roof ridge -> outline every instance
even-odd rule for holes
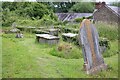
[[[119,14],[112,9],[107,5],[103,5],[106,7],[114,13],[119,17],[120,17],[120,14]]]

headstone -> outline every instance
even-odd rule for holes
[[[90,20],[86,19],[84,19],[81,24],[79,32],[79,40],[82,46],[82,50],[84,59],[84,66],[83,64],[84,70],[85,70],[87,74],[94,74],[102,70],[106,70],[107,68],[107,66],[104,62],[104,60],[100,51],[99,41],[98,37],[99,39],[98,33],[96,29],[92,23],[91,24]]]
[[[16,26],[17,26],[15,22],[12,23],[12,28],[16,28]]]
[[[16,34],[16,38],[23,38],[23,34],[19,32]]]

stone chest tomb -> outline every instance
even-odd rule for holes
[[[44,43],[52,45],[53,44],[57,44],[59,41],[59,37],[53,36],[54,35],[44,34],[36,34],[36,40],[41,43]]]
[[[48,31],[50,35],[58,36],[58,29],[49,29],[46,31]]]
[[[78,34],[70,33],[62,33],[62,37],[63,41],[74,42],[78,40]]]

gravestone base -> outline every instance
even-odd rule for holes
[[[86,65],[84,65],[84,69],[88,75],[89,74],[95,74],[103,70],[106,70],[107,68],[107,64],[103,64],[105,63],[102,64],[97,66],[92,68],[92,69],[87,70],[87,69]],[[85,69],[85,68],[86,68],[86,69]]]

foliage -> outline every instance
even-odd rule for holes
[[[7,8],[3,11],[2,18],[2,26],[11,26],[13,22],[15,22],[18,18],[14,12],[10,12],[9,8]]]
[[[109,49],[110,49],[110,41],[106,38],[101,38],[100,36],[99,43],[100,46],[104,46]]]
[[[50,2],[48,3],[56,14],[57,13],[61,12],[59,13],[64,12],[64,13],[68,12],[71,7],[75,4],[77,3],[73,2]]]
[[[79,22],[79,23],[83,21],[83,18],[78,18],[74,19],[75,22]]]
[[[94,3],[90,2],[78,2],[80,3],[75,3],[77,4],[73,5],[73,7],[70,7],[72,8],[68,11],[71,12],[84,13],[92,13],[94,10]]]
[[[15,11],[19,16],[23,15],[21,16],[26,16],[35,17],[35,18],[39,17],[40,20],[44,14],[51,14],[51,12],[49,12],[48,8],[47,10],[47,6],[41,3],[33,2],[15,2],[11,3],[7,2],[4,2],[2,6],[3,10],[7,8],[11,9],[9,10],[11,11]]]
[[[49,17],[49,22],[51,18],[51,22],[53,20],[57,21],[57,17],[56,16],[53,12],[51,8],[48,7],[48,5],[42,3],[32,2],[12,2],[14,3],[7,2],[3,2],[2,7],[2,14],[3,12],[2,19],[2,25],[5,26],[10,26],[13,22],[17,22],[19,23],[18,19],[19,20],[21,20],[20,23],[22,20],[26,20],[27,18],[27,22],[29,20],[38,20],[43,18],[45,16],[43,15],[48,15]],[[22,18],[23,17],[25,18]]]
[[[111,41],[112,40],[118,40],[118,25],[116,24],[112,25],[102,22],[97,22],[99,23],[95,23],[95,25],[98,30],[99,36],[102,37],[106,38]]]
[[[112,41],[108,42],[110,43],[109,47],[110,45],[110,50],[108,47],[106,50],[103,54],[104,57],[110,57],[114,55],[118,54],[118,41],[116,40],[117,41]]]
[[[55,20],[51,19],[50,16],[51,15],[44,15],[42,19],[40,20],[40,24],[43,25],[53,25]]]
[[[120,7],[120,2],[114,2],[110,5]]]

